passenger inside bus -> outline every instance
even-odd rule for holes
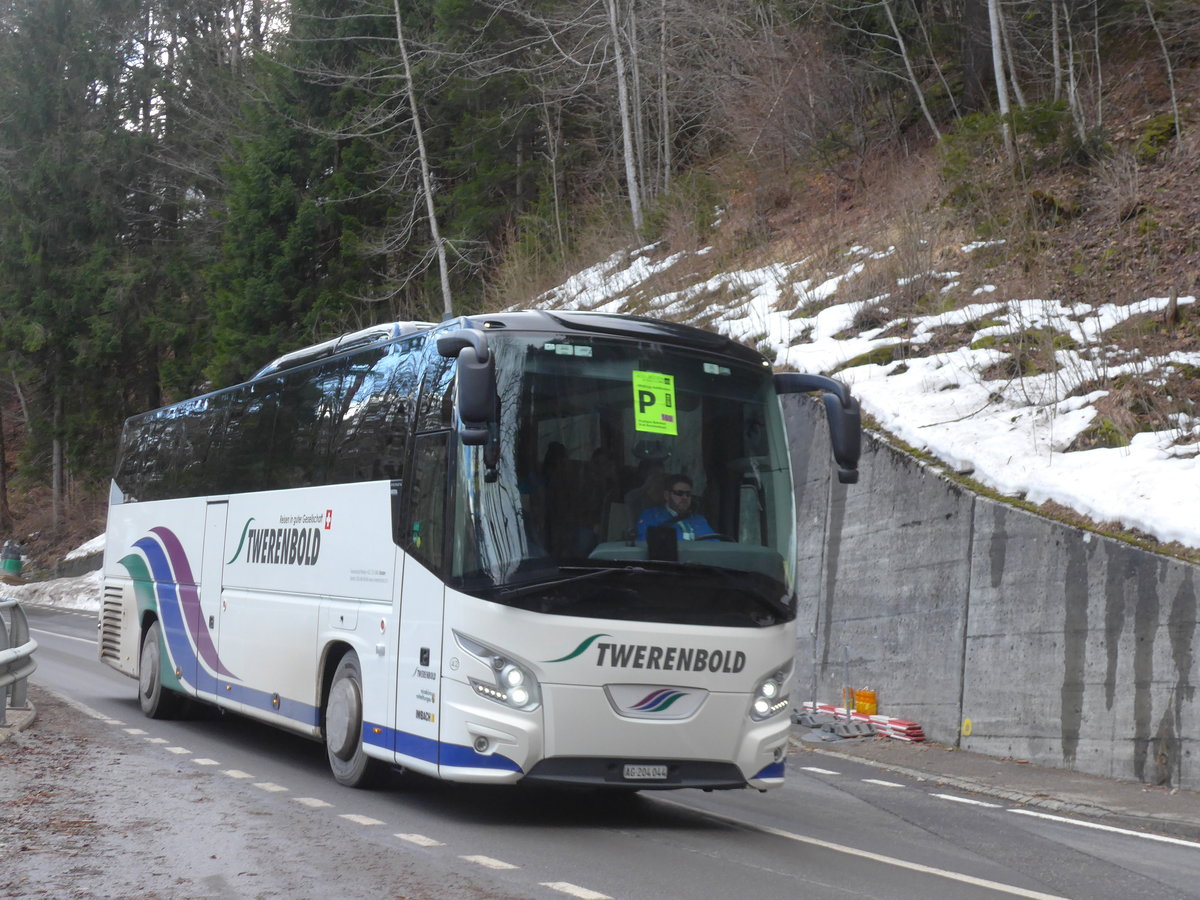
[[[659,458],[649,458],[639,461],[638,468],[639,485],[625,494],[623,499],[627,518],[628,535],[632,537],[636,532],[638,522],[644,510],[659,505],[662,501],[666,475],[664,461]]]

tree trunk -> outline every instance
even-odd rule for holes
[[[53,403],[52,426],[53,430],[52,445],[52,529],[56,534],[61,527],[63,522],[64,459],[62,440],[60,432],[62,424],[62,398],[56,396]]]
[[[13,523],[9,504],[7,476],[8,472],[6,443],[4,432],[4,419],[2,402],[0,402],[0,531],[7,532],[12,528]]]
[[[961,43],[960,56],[963,74],[963,107],[968,113],[987,107],[986,73],[990,63],[987,37],[989,29],[987,0],[962,0],[961,13]]]
[[[413,121],[413,127],[417,145],[424,197],[430,230],[438,260],[443,303],[443,321],[453,317],[453,305],[445,244],[440,234],[435,207],[431,170],[429,165],[407,47],[404,37],[399,0],[393,0],[397,39],[403,65],[407,96]]]
[[[1024,109],[1028,106],[1021,88],[1013,53],[1011,38],[1006,20],[1001,12],[998,16],[1009,77],[1017,104],[1020,109]],[[996,7],[999,13],[999,6]]]
[[[1179,111],[1173,66],[1163,34],[1153,11],[1150,0],[1144,0],[1147,13],[1153,30],[1157,38],[1163,58],[1169,87],[1176,137],[1177,141],[1181,134],[1181,120]]]
[[[1060,43],[1059,8],[1057,0],[1051,0],[1051,38],[1053,62],[1053,92],[1052,99],[1056,102],[1060,100],[1062,94],[1063,72]]]
[[[1010,125],[1010,110],[1002,51],[999,0],[988,0],[988,6],[994,79],[997,91],[1003,143],[1010,164],[1015,164],[1015,150]]]
[[[627,189],[633,227],[640,232],[643,226],[642,203],[637,174],[637,168],[634,153],[632,116],[627,79],[624,49],[617,16],[617,0],[605,0],[611,36],[613,42],[618,92],[618,101]]]
[[[1076,134],[1081,143],[1086,139],[1086,127],[1082,108],[1078,94],[1077,78],[1074,64],[1075,54],[1073,36],[1068,10],[1064,0],[1062,8],[1067,37],[1067,84],[1068,104],[1076,130]]]
[[[890,0],[883,0],[883,7],[901,55],[910,84],[916,96],[923,114],[929,126],[939,141],[942,136],[928,108],[923,91],[912,67],[910,57],[903,37],[898,27],[892,11]]]
[[[660,9],[659,72],[659,107],[661,150],[661,184],[664,193],[670,193],[673,161],[672,156],[672,141],[668,97],[667,59],[667,25],[666,0],[661,0]]]

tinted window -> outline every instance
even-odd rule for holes
[[[417,433],[451,428],[453,425],[453,411],[454,359],[441,357],[431,345],[417,416]]]
[[[402,478],[417,378],[417,362],[420,356],[412,345],[392,347],[368,368],[355,367],[348,375],[338,428],[334,437],[331,463],[333,480],[339,482]]]
[[[447,480],[447,453],[450,432],[443,431],[419,436],[415,439],[412,475],[409,496],[409,513],[406,519],[405,533],[398,536],[400,545],[412,556],[436,574],[444,575],[449,491]]]
[[[415,339],[279,374],[266,380],[190,400],[127,421],[115,478],[128,499],[145,500],[221,494],[369,480],[402,480],[420,380],[423,339]],[[450,367],[440,366],[437,376],[440,387],[434,420],[450,417],[440,406],[448,394]]]

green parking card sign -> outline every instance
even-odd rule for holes
[[[673,376],[652,372],[634,370],[632,374],[635,426],[636,431],[664,435],[677,436],[676,402]]]

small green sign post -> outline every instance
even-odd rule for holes
[[[676,402],[673,376],[658,373],[634,370],[632,376],[634,407],[635,429],[640,432],[674,436],[678,434],[676,411]]]

